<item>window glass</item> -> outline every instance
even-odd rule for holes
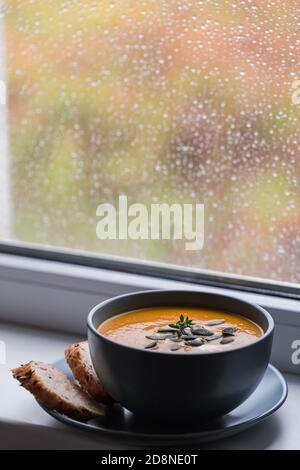
[[[164,262],[191,267],[293,282],[300,282],[300,166],[299,143],[300,131],[300,6],[297,0],[234,1],[224,0],[78,0],[6,0],[1,11],[1,50],[0,71],[7,87],[7,105],[0,104],[1,141],[0,146],[1,237],[19,241]],[[96,211],[99,204],[110,203],[117,208],[120,194],[128,197],[128,204],[139,203],[149,208],[151,204],[204,204],[205,234],[203,249],[187,251],[185,242],[179,240],[113,239],[99,240],[96,230],[98,220]]]

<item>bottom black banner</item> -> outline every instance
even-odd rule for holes
[[[197,468],[207,465],[213,465],[230,466],[230,468],[241,468],[244,464],[256,466],[265,462],[270,463],[287,465],[299,459],[297,451],[239,451],[195,450],[169,450],[137,450],[133,451],[121,450],[105,451],[101,450],[73,451],[54,451],[44,450],[8,451],[2,450],[1,455],[6,461],[10,460],[8,454],[13,453],[12,460],[13,465],[18,464],[32,468],[37,468],[41,469],[45,464],[54,466],[65,464],[69,469],[71,464],[73,468],[82,467],[87,468],[88,465],[93,464],[93,469],[98,468],[105,469],[110,466],[119,466],[125,469],[133,469],[148,465],[149,466],[186,466],[186,465]]]

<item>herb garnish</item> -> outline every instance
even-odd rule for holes
[[[187,315],[185,318],[183,314],[181,314],[178,321],[177,320],[176,324],[170,324],[169,327],[174,328],[175,328],[178,330],[178,334],[182,334],[184,329],[191,326],[193,322],[192,319],[191,321]]]

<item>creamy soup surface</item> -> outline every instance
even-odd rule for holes
[[[155,352],[183,352],[187,353],[214,352],[237,348],[255,342],[263,333],[262,329],[256,324],[243,316],[222,311],[206,309],[171,307],[158,307],[132,311],[112,317],[100,325],[98,329],[101,334],[118,343]]]

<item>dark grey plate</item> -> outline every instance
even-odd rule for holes
[[[137,417],[119,405],[108,406],[106,417],[94,419],[84,423],[75,420],[40,405],[49,415],[61,422],[85,430],[90,431],[128,441],[140,442],[146,445],[160,445],[164,446],[190,444],[194,442],[207,442],[223,438],[240,432],[247,429],[266,418],[277,410],[284,402],[287,396],[287,385],[283,377],[277,369],[270,364],[261,382],[253,394],[241,405],[228,414],[222,417],[209,422],[181,426],[177,428],[173,425],[168,427],[160,423],[153,423]],[[64,359],[53,364],[62,370],[71,378],[71,374]]]

